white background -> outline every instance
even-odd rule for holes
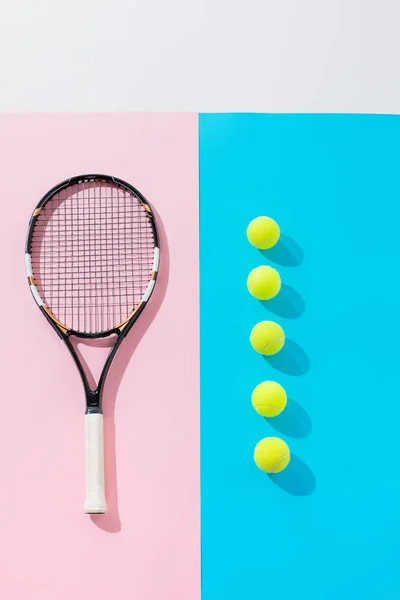
[[[0,24],[0,111],[205,111],[322,112],[361,112],[398,113],[400,104],[400,82],[398,64],[400,53],[400,0],[1,0]]]

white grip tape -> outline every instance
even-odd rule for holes
[[[106,513],[107,507],[105,497],[104,472],[104,443],[103,420],[103,414],[85,414],[86,454],[86,499],[84,507],[84,512],[89,514]]]

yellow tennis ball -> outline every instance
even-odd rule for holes
[[[268,300],[276,296],[279,292],[281,288],[281,280],[278,271],[272,267],[263,265],[252,270],[249,275],[247,281],[247,286],[248,290],[252,296],[260,300]]]
[[[275,437],[268,437],[261,440],[256,446],[254,452],[254,460],[257,466],[263,471],[270,473],[278,473],[287,467],[290,461],[290,451],[288,446],[282,439]]]
[[[286,406],[287,402],[287,397],[285,389],[278,383],[271,381],[265,381],[256,386],[252,394],[251,401],[252,399],[252,404],[257,413],[265,417],[274,417],[280,414]]]
[[[250,342],[254,350],[259,353],[267,356],[274,355],[282,349],[285,341],[285,335],[281,326],[273,321],[261,321],[254,326],[250,335]]]
[[[268,249],[274,246],[280,238],[280,229],[277,223],[272,218],[264,216],[260,216],[251,221],[247,228],[247,237],[250,243],[257,248],[262,249]]]

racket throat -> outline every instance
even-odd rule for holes
[[[86,414],[102,414],[101,399],[101,392],[102,390],[98,388],[94,390],[90,389],[89,387],[85,386],[86,400]]]

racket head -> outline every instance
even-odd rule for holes
[[[149,203],[139,191],[128,183],[115,177],[104,175],[83,175],[68,179],[55,186],[43,197],[34,210],[30,220],[26,244],[26,266],[29,283],[33,297],[46,317],[61,334],[90,338],[105,337],[114,333],[126,332],[142,312],[153,291],[157,277],[159,262],[159,241],[153,212]]]

